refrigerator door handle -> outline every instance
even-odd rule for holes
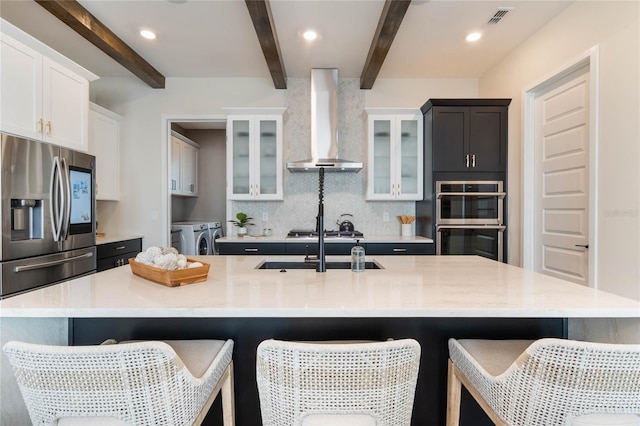
[[[23,265],[14,267],[14,272],[21,272],[45,268],[75,261],[92,257],[93,253],[89,252],[78,256],[50,261],[43,262],[35,264]]]
[[[60,240],[62,241],[66,240],[69,234],[71,214],[71,198],[72,196],[70,180],[71,180],[70,171],[66,158],[63,157],[61,160],[62,172],[62,189],[65,196],[63,202],[62,228],[61,231]]]
[[[54,156],[51,176],[50,199],[49,207],[53,236],[54,241],[60,241],[63,216],[61,210],[65,202],[65,195],[63,191],[62,173],[60,159],[58,156]]]

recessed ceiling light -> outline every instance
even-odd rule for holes
[[[141,30],[140,33],[141,36],[147,39],[152,40],[156,38],[156,34],[152,31],[148,30]]]
[[[318,35],[317,34],[314,30],[308,30],[303,33],[303,37],[307,40],[311,41],[316,39]]]
[[[478,40],[482,37],[482,34],[479,32],[472,32],[466,36],[466,41],[470,42],[474,42]]]

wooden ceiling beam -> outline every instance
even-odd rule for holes
[[[287,89],[286,78],[286,73],[272,16],[270,6],[268,0],[245,0],[250,15],[269,70],[276,89]]]
[[[376,79],[407,10],[412,0],[386,0],[365,64],[360,79],[361,89],[371,89]]]
[[[80,4],[74,0],[34,0],[40,5],[75,31],[134,74],[152,88],[165,88],[165,77],[146,61]]]

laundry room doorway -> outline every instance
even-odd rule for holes
[[[192,222],[197,221],[226,223],[226,115],[210,116],[187,116],[172,115],[163,117],[163,134],[167,173],[166,192],[166,209],[168,242],[173,240],[171,231],[173,222]]]

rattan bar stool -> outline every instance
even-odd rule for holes
[[[635,423],[634,415],[640,415],[640,345],[593,343],[551,338],[534,341],[522,340],[449,340],[449,356],[447,426],[459,425],[461,384],[465,387],[496,425],[526,426],[611,425],[640,425]]]
[[[234,426],[234,414],[232,340],[204,340],[135,341],[118,343],[114,341],[92,346],[49,346],[12,341],[5,344],[3,348],[12,365],[21,392],[33,424],[46,425],[198,425],[202,422],[218,393],[222,396],[224,426]]]
[[[420,359],[420,344],[412,338],[382,342],[350,343],[322,342],[309,343],[268,340],[261,342],[257,350],[256,372],[263,426],[370,426],[410,426]]]

